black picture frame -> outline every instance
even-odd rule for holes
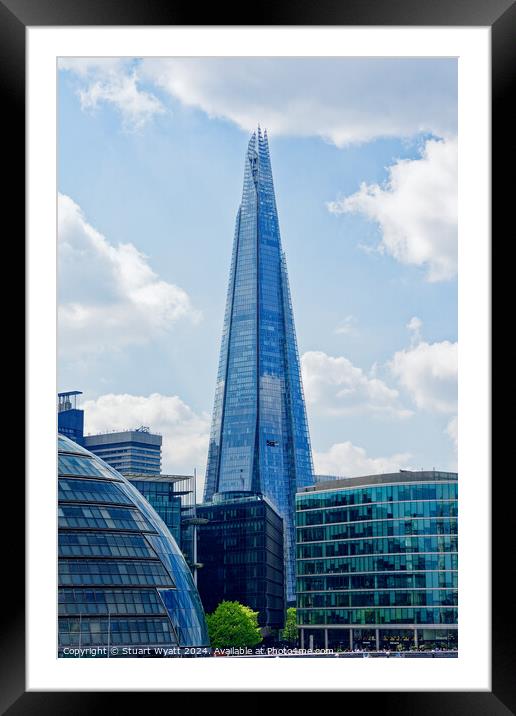
[[[167,3],[161,0],[52,0],[0,0],[0,86],[3,97],[4,141],[15,151],[9,167],[9,180],[5,205],[19,218],[25,215],[25,28],[37,26],[167,25],[176,26],[198,25],[211,26],[235,25],[460,26],[483,26],[491,28],[492,56],[492,235],[510,241],[508,213],[515,184],[505,180],[503,169],[510,161],[510,140],[514,135],[514,117],[509,110],[510,86],[516,70],[516,0],[340,0],[277,0],[274,4],[260,5],[260,13],[252,4],[237,10],[211,3],[202,9],[203,23],[198,23],[199,9],[188,3]],[[492,521],[492,691],[390,692],[346,693],[346,709],[352,709],[356,698],[360,709],[377,708],[384,713],[431,715],[437,713],[500,716],[516,712],[516,672],[510,620],[511,593],[507,589],[508,526],[512,517],[512,503],[506,494],[508,480],[502,486],[492,485],[493,516]],[[96,709],[119,705],[120,694],[88,692],[25,692],[25,610],[21,600],[2,612],[2,634],[0,702],[1,712],[14,716],[25,714],[90,714]],[[16,539],[9,542],[12,562],[9,583],[16,585],[17,594],[21,596],[20,585],[24,584],[24,539]],[[10,500],[18,506],[18,516],[24,503],[24,482],[9,479]],[[140,701],[140,697],[132,692],[130,699]]]

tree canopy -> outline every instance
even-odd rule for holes
[[[296,608],[294,607],[287,608],[285,627],[281,632],[281,639],[288,642],[297,642],[298,635],[298,631],[296,621]]]
[[[206,616],[210,640],[213,648],[248,647],[254,647],[263,640],[258,624],[258,612],[236,601],[222,601],[214,612]]]

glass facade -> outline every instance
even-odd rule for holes
[[[181,544],[181,500],[179,495],[174,494],[174,483],[158,479],[150,481],[146,480],[130,479],[131,484],[145,497],[156,511],[168,528],[175,540],[177,544]]]
[[[284,627],[285,607],[283,520],[264,496],[248,496],[201,505],[197,509],[198,516],[207,519],[209,523],[199,526],[198,557],[202,567],[198,573],[198,587],[206,612],[212,613],[222,600],[237,601],[259,612],[259,626],[276,629]]]
[[[316,644],[325,640],[345,648],[415,648],[425,646],[457,646],[457,474],[433,472],[409,472],[345,479],[319,484],[296,495],[297,555],[297,595],[298,621],[305,646],[308,636]]]
[[[216,493],[240,492],[265,494],[277,508],[284,520],[285,540],[287,599],[295,600],[295,491],[313,483],[313,468],[285,259],[282,251],[267,137],[259,129],[251,138],[246,155],[242,200],[237,215],[210,440],[204,499],[210,502]]]
[[[195,485],[195,480],[194,476],[159,475],[154,477],[144,475],[138,476],[127,474],[126,476],[134,487],[147,499],[166,525],[177,543],[180,547],[191,570],[195,575],[195,547],[194,543],[195,525],[191,523],[196,518],[194,497]]]
[[[58,524],[58,572],[59,656],[66,655],[66,648],[117,645],[134,647],[193,646],[208,646],[209,642],[203,609],[189,570],[177,545],[157,513],[132,485],[121,475],[93,454],[66,437],[59,435]]]

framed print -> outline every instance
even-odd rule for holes
[[[491,215],[501,225],[508,187],[498,174],[510,121],[505,107],[514,56],[514,3],[362,4],[311,8],[277,5],[267,19],[204,16],[192,25],[189,10],[155,3],[55,3],[2,0],[3,76],[11,144],[26,147],[26,175],[17,157],[8,201],[25,212],[27,239],[27,460],[26,505],[26,604],[4,631],[5,712],[90,711],[106,691],[344,691],[378,700],[403,712],[509,713],[514,704],[506,601],[496,560],[504,560],[508,506],[491,487],[490,299]],[[20,571],[22,544],[11,540]]]

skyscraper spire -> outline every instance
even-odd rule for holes
[[[258,145],[259,147],[262,143],[262,134],[259,122],[257,126],[257,131]]]
[[[211,432],[204,499],[209,502],[215,494],[229,496],[238,493],[263,494],[271,500],[284,520],[285,535],[287,600],[295,599],[295,492],[299,488],[313,483],[313,469],[285,257],[282,251],[267,137],[259,127],[250,139],[246,155],[242,199],[237,215]]]

